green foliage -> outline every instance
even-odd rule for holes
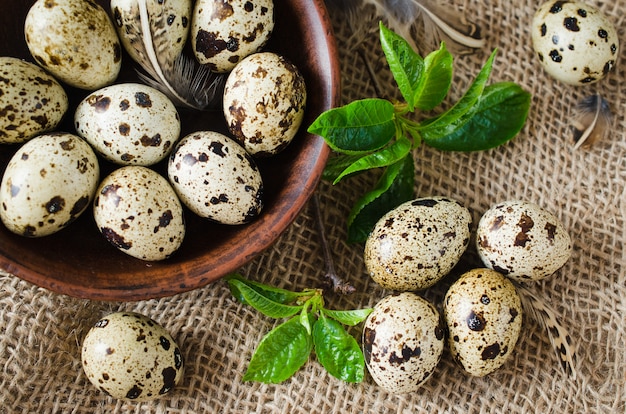
[[[413,150],[423,143],[434,148],[449,151],[482,151],[499,146],[516,136],[525,124],[531,101],[530,94],[513,82],[503,82],[487,85],[497,51],[493,52],[463,96],[451,107],[439,115],[416,122],[409,118],[416,110],[429,111],[440,105],[449,93],[453,77],[453,58],[442,42],[439,49],[423,58],[414,51],[407,41],[380,23],[380,40],[382,48],[404,102],[393,102],[375,98],[359,100],[324,112],[311,125],[307,131],[321,136],[335,153],[327,164],[323,177],[335,184],[346,178],[374,169],[383,169],[382,175],[375,187],[357,200],[348,217],[348,242],[363,242],[379,218],[394,207],[414,197],[414,169]]]
[[[347,382],[362,382],[365,366],[363,355],[357,340],[346,331],[343,325],[354,326],[365,320],[372,309],[365,309],[341,311],[326,309],[321,290],[311,289],[295,292],[276,288],[248,280],[239,274],[231,274],[225,278],[234,297],[241,302],[252,307],[267,316],[278,319],[288,318],[285,322],[281,323],[264,336],[254,353],[243,379],[247,381],[256,381],[266,383],[279,383],[289,378],[299,370],[308,360],[311,352],[315,352],[319,361],[332,376]]]

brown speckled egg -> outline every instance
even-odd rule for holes
[[[141,48],[136,47],[136,42],[144,36],[144,29],[141,23],[142,12],[147,14],[151,33],[155,33],[154,37],[161,61],[172,61],[181,54],[188,37],[191,23],[192,1],[188,0],[165,1],[161,0],[150,0],[141,2],[137,0],[110,0],[110,7],[117,32],[122,44],[132,59],[138,62],[146,61],[147,57]],[[145,3],[145,10],[140,8],[141,3]]]
[[[362,341],[365,361],[370,375],[379,386],[394,394],[401,394],[415,391],[432,375],[440,360],[444,349],[445,333],[439,313],[432,304],[414,293],[404,292],[399,294],[387,296],[377,303],[365,322]]]
[[[473,269],[463,275],[451,285],[444,298],[444,317],[449,333],[448,343],[452,355],[465,371],[474,376],[484,376],[494,371],[504,364],[512,353],[517,342],[522,324],[522,310],[520,298],[512,282],[499,273],[490,269]]]
[[[572,247],[570,237],[561,221],[553,214],[534,203],[512,200],[496,204],[483,214],[478,224],[476,236],[477,250],[484,265],[518,281],[541,280],[553,274],[566,263],[571,254]]]
[[[82,367],[89,381],[100,390],[117,399],[140,401],[153,400],[169,392],[180,382],[184,371],[182,354],[178,346],[170,334],[159,324],[146,316],[132,312],[117,312],[100,319],[88,332],[83,341],[82,348]]]
[[[264,202],[263,180],[256,163],[248,153],[234,140],[220,133],[209,131],[199,131],[183,138],[179,143],[170,157],[168,165],[168,177],[182,202],[196,214],[200,216],[222,224],[235,225],[248,223],[258,216],[262,210]]]
[[[615,66],[619,53],[619,40],[615,26],[601,11],[581,1],[563,1],[549,0],[538,8],[533,18],[531,31],[533,44],[536,53],[543,68],[553,77],[565,83],[575,85],[582,85],[596,82],[604,78]]]
[[[182,206],[175,192],[167,180],[156,172],[146,167],[138,166],[125,166],[114,171],[101,182],[94,201],[94,218],[98,228],[105,238],[119,250],[133,257],[148,261],[156,261],[168,258],[181,246],[185,233],[185,226]]]
[[[181,127],[179,116],[175,106],[166,95],[149,86],[133,83],[124,83],[106,87],[92,93],[79,103],[74,116],[75,125],[77,133],[91,144],[94,149],[105,158],[117,164],[150,166],[166,158],[179,138]]]
[[[376,224],[366,241],[364,255],[365,264],[371,277],[384,288],[402,291],[425,289],[433,285],[447,274],[458,262],[469,244],[470,236],[471,215],[467,209],[458,202],[444,197],[427,197],[406,202],[385,214]]]
[[[271,36],[274,26],[274,5],[272,0],[198,0],[193,11],[191,34],[192,45],[196,58],[200,63],[208,65],[214,72],[223,73],[231,71],[236,65],[247,56],[260,50],[266,43]]]
[[[0,144],[9,144],[22,143],[37,135],[54,129],[59,123],[68,109],[68,98],[62,86],[50,75],[39,67],[31,63],[10,57],[0,57],[0,107],[2,111],[0,118]]]
[[[97,188],[100,171],[96,155],[89,145],[79,137],[68,133],[52,133],[34,137],[23,145],[10,160],[4,173],[0,187],[0,217],[5,226],[14,233],[29,237],[39,237],[49,235],[66,227],[82,214],[89,206]]]
[[[58,79],[74,87],[89,90],[95,90],[115,81],[121,69],[122,49],[114,27],[106,11],[93,0],[37,0],[30,9],[25,21],[24,31],[28,47],[35,60]]]
[[[229,75],[225,85],[223,106],[225,118],[231,133],[253,156],[259,157],[275,155],[284,149],[293,139],[303,121],[307,93],[304,80],[297,67],[281,56],[270,52],[265,52],[252,55],[243,60]]]

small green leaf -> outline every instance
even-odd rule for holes
[[[432,141],[438,138],[452,133],[458,126],[458,124],[464,122],[463,117],[468,112],[472,111],[482,95],[491,72],[493,63],[497,51],[495,49],[469,88],[460,100],[452,107],[441,115],[423,122],[418,129],[424,141]]]
[[[339,379],[348,382],[357,383],[362,381],[364,377],[364,367],[365,369],[364,357],[357,342],[354,337],[347,333],[343,326],[338,322],[332,319],[327,318],[322,315],[313,326],[313,341],[317,358],[324,367],[330,374]]]
[[[381,22],[379,25],[380,31],[380,42],[391,71],[402,95],[407,103],[410,111],[414,111],[415,94],[420,81],[424,64],[422,57],[417,54],[406,40],[397,34],[390,30]]]
[[[475,151],[493,148],[506,142],[518,134],[526,122],[532,96],[515,83],[504,82],[491,85],[486,88],[474,111],[468,116],[466,121],[458,125],[456,129],[449,134],[435,139],[424,138],[425,143],[437,149],[457,151]]]
[[[371,153],[360,158],[353,163],[343,171],[339,175],[334,181],[333,184],[337,183],[346,176],[354,173],[371,169],[385,167],[395,163],[406,157],[411,150],[412,145],[410,140],[405,137],[400,137],[390,145],[378,151]]]
[[[348,233],[347,240],[352,243],[365,241],[378,220],[385,214],[402,203],[414,198],[414,162],[412,156],[408,155],[402,160],[386,168],[374,189],[362,196],[355,204],[348,217]]]
[[[309,293],[305,292],[295,292],[267,285],[247,279],[241,275],[236,273],[225,276],[225,280],[228,281],[235,279],[241,281],[247,286],[255,290],[260,294],[276,302],[287,304],[295,302],[300,297]],[[247,304],[237,287],[229,283],[233,296],[242,303]]]
[[[366,153],[383,147],[394,137],[396,130],[394,119],[395,111],[393,104],[386,100],[374,98],[355,101],[345,106],[326,111],[317,118],[308,129],[308,132],[321,136],[333,151],[349,154],[360,153]]]
[[[309,314],[308,308],[308,304],[305,304],[302,309],[300,313],[300,323],[304,326],[310,336],[311,332],[312,333],[311,321],[313,317],[310,312]]]
[[[433,109],[442,103],[449,91],[451,85],[453,72],[453,57],[446,48],[444,43],[442,43],[439,50],[432,52],[426,57],[424,67],[424,72],[416,89],[414,106],[422,110],[428,111]]]
[[[301,311],[303,307],[302,305],[298,306],[286,305],[275,301],[263,295],[242,281],[237,279],[229,279],[228,282],[232,292],[238,292],[235,296],[240,295],[243,303],[246,303],[265,315],[272,318],[286,318],[292,316]]]
[[[247,370],[243,377],[243,381],[255,381],[276,384],[286,380],[301,368],[307,361],[313,348],[313,342],[311,336],[300,322],[300,318],[295,317],[278,326],[271,331],[262,339],[252,357]]]
[[[367,308],[368,309],[363,309],[343,311],[324,309],[322,311],[323,314],[345,325],[354,326],[364,321],[373,309]]]

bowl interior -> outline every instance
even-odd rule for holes
[[[322,0],[280,0],[275,5],[275,30],[269,43],[264,49],[282,54],[292,61],[302,72],[309,90],[305,118],[301,128],[291,145],[277,156],[259,161],[266,194],[266,203],[263,213],[253,222],[243,226],[227,226],[211,223],[186,211],[187,232],[182,247],[169,259],[159,262],[147,262],[135,259],[117,250],[99,234],[91,213],[87,211],[74,223],[54,235],[32,239],[13,234],[0,223],[0,268],[30,282],[56,292],[84,298],[103,300],[137,300],[167,296],[203,286],[246,264],[272,244],[297,216],[315,189],[330,151],[320,137],[308,134],[305,129],[323,111],[337,105],[339,97],[339,74],[337,53],[330,23]],[[0,56],[13,56],[33,62],[25,43],[23,33],[24,19],[33,1],[9,0],[11,12],[0,17]],[[183,134],[205,129],[226,132],[225,121],[220,113],[181,112]],[[73,109],[89,92],[67,88],[71,104],[66,118],[58,129],[74,132],[72,125]],[[5,167],[18,146],[0,146],[0,172],[4,172]],[[132,61],[126,56],[119,82],[136,80]],[[102,162],[103,175],[115,167]],[[108,11],[108,0],[100,2]]]

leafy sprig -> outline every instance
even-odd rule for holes
[[[348,242],[363,242],[379,218],[394,207],[414,197],[414,169],[413,151],[423,143],[434,148],[450,151],[477,151],[491,149],[508,141],[519,133],[526,121],[532,96],[514,82],[503,82],[487,85],[497,51],[493,51],[476,77],[463,96],[452,106],[438,115],[416,122],[412,116],[418,111],[429,111],[441,105],[449,92],[453,77],[453,57],[443,44],[424,58],[415,52],[407,41],[380,23],[380,42],[391,71],[404,101],[396,102],[378,98],[357,100],[341,107],[331,109],[321,114],[308,128],[309,132],[322,136],[336,156],[329,158],[323,177],[335,184],[348,177],[374,169],[382,169],[383,173],[373,188],[356,201],[348,217]]]
[[[364,358],[357,340],[345,330],[344,325],[354,326],[365,320],[372,309],[365,309],[341,311],[326,309],[322,289],[307,289],[296,292],[270,286],[249,280],[239,274],[232,274],[225,277],[233,296],[242,303],[250,306],[269,317],[277,319],[287,319],[264,336],[253,354],[243,380],[267,383],[280,383],[291,377],[307,362],[311,353],[315,352],[318,360],[331,375],[346,382],[359,382],[363,380],[365,367]]]

